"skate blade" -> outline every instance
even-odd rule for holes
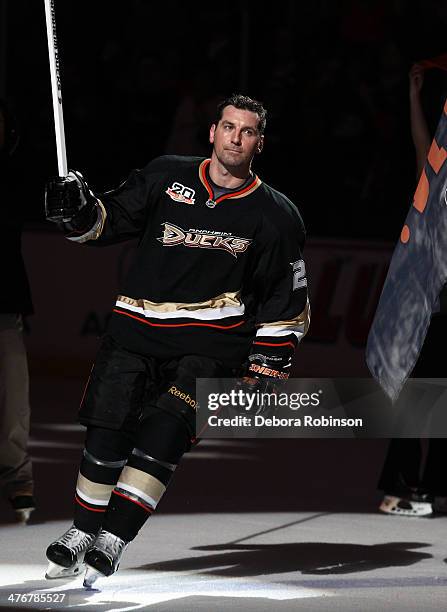
[[[420,517],[427,517],[433,514],[432,504],[429,502],[424,502],[406,501],[396,497],[386,496],[383,500],[379,508],[380,512],[397,516]],[[407,508],[400,506],[400,501],[412,507]]]
[[[103,576],[104,575],[93,568],[89,566],[87,566],[86,572],[84,578],[83,585],[86,589],[90,589],[99,577]]]
[[[65,568],[49,560],[49,564],[45,576],[45,578],[50,580],[53,579],[67,578],[74,577],[78,576],[83,568],[83,564],[77,564],[70,568]]]

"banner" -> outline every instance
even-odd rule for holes
[[[446,103],[422,173],[398,243],[395,249],[380,300],[368,338],[366,360],[371,372],[391,399],[395,401],[416,363],[426,336],[432,314],[439,309],[439,294],[447,279],[447,208],[446,191],[447,169],[447,101]]]

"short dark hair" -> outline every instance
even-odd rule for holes
[[[231,105],[238,109],[251,111],[258,114],[259,117],[258,130],[261,135],[265,132],[267,110],[263,107],[262,103],[247,96],[239,94],[232,94],[231,96],[218,104],[217,109],[217,113],[215,122],[216,126],[222,117],[224,108]]]

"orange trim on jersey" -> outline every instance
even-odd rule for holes
[[[214,328],[221,329],[231,329],[240,326],[246,322],[243,320],[237,323],[227,326],[214,324],[200,323],[191,323],[171,324],[167,324],[153,323],[141,318],[126,312],[116,309],[112,309],[115,313],[127,316],[136,320],[154,327],[172,328],[194,326],[201,326]]]
[[[90,511],[96,512],[100,512],[104,513],[106,510],[106,508],[102,509],[99,509],[93,508],[87,505],[80,501],[80,500],[75,494],[75,501],[80,505]]]
[[[234,192],[230,194],[225,194],[221,196],[216,200],[216,204],[226,199],[228,199],[240,197],[252,190],[254,186],[258,183],[258,180],[256,176],[255,176],[253,181],[243,189],[237,192]]]
[[[252,343],[256,345],[269,346],[275,347],[282,346],[287,346],[289,345],[293,347],[291,348],[295,348],[295,344],[294,344],[290,341],[283,343],[271,343],[255,341],[255,342]]]
[[[207,191],[210,198],[213,199],[213,191],[210,184],[209,183],[206,176],[206,169],[209,165],[211,161],[210,159],[206,159],[200,164],[199,169],[199,176]]]
[[[138,505],[148,512],[150,515],[155,510],[125,495],[120,492],[114,490],[111,492],[117,495],[118,495],[129,501]]]
[[[206,170],[209,166],[211,162],[211,159],[206,159],[200,164],[199,171],[199,176],[202,182],[207,190],[209,197],[212,200],[217,204],[227,199],[242,197],[252,191],[253,189],[258,187],[261,183],[260,179],[255,175],[252,182],[244,188],[236,192],[228,193],[223,195],[216,199],[214,199],[214,193],[212,187],[209,182],[206,175]]]

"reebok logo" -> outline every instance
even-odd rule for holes
[[[195,410],[196,408],[196,402],[190,395],[185,393],[176,387],[177,386],[172,385],[169,389],[168,391],[169,393],[183,401]]]

